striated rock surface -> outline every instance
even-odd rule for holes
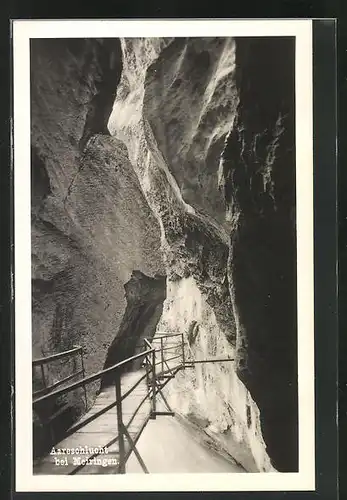
[[[229,259],[229,278],[237,322],[237,338],[238,372],[257,403],[261,413],[262,428],[268,451],[276,468],[281,471],[298,471],[297,333],[296,303],[296,246],[295,191],[294,40],[290,38],[260,39],[238,39],[236,57],[238,90],[240,99],[234,126],[228,138],[223,158],[223,172],[228,218],[233,221]],[[271,62],[268,56],[271,52]]]
[[[149,204],[158,220],[161,228],[162,249],[168,276],[168,292],[159,329],[187,333],[192,322],[198,322],[200,333],[192,352],[202,351],[207,358],[221,355],[233,358],[236,354],[236,328],[229,287],[228,265],[229,241],[227,234],[230,222],[225,216],[224,191],[219,189],[221,179],[220,162],[226,139],[234,120],[238,102],[235,69],[235,42],[230,39],[185,39],[156,41],[130,39],[121,41],[123,53],[123,71],[109,125],[111,132],[126,143],[130,158]],[[167,390],[169,399],[175,410],[186,418],[206,423],[206,432],[213,436],[212,441],[235,457],[249,471],[268,471],[272,468],[261,433],[259,411],[256,404],[236,373],[237,367],[234,363],[205,365],[192,371],[185,370]],[[136,111],[128,115],[129,106]]]
[[[187,345],[187,359],[229,358],[234,361],[206,364],[182,371],[165,389],[172,409],[198,428],[202,439],[212,447],[232,457],[247,471],[297,470],[296,335],[295,299],[295,177],[293,95],[293,40],[212,38],[142,39],[32,41],[32,157],[33,187],[32,219],[33,265],[33,334],[34,356],[78,344],[84,345],[88,372],[107,366],[136,351],[135,341],[158,331],[184,332]]]
[[[144,344],[144,339],[150,339],[154,337],[157,325],[162,314],[163,308],[163,303],[166,297],[166,278],[163,276],[157,276],[150,278],[139,271],[134,271],[129,281],[124,285],[126,296],[127,306],[120,326],[117,335],[112,342],[108,350],[104,366],[105,369],[138,353],[143,351],[144,347],[148,349]],[[143,357],[123,367],[121,373],[135,370],[140,368],[143,362]],[[101,388],[105,387],[110,384],[114,383],[114,374],[106,375],[101,379]]]
[[[208,445],[222,454],[226,453],[248,472],[267,472],[273,470],[270,460],[266,453],[260,425],[259,411],[250,394],[237,375],[235,359],[235,348],[219,326],[214,310],[207,302],[205,294],[200,291],[193,276],[168,284],[168,295],[164,305],[163,317],[157,328],[162,331],[185,332],[186,345],[185,350],[186,361],[195,360],[228,359],[232,361],[213,363],[196,364],[194,368],[188,368],[179,372],[166,388],[169,404],[182,417],[200,430],[200,439]]]
[[[32,263],[33,317],[33,356],[38,357],[71,348],[75,343],[83,346],[87,374],[102,369],[108,348],[116,335],[126,309],[125,286],[135,269],[150,277],[164,272],[159,250],[160,244],[160,228],[148,206],[128,157],[126,146],[108,133],[107,124],[122,67],[119,40],[32,40],[31,53],[32,92]],[[68,374],[69,368],[60,365],[50,367],[48,374],[52,382]],[[35,384],[39,385],[39,373]]]

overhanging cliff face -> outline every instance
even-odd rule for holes
[[[193,275],[198,285],[214,308],[221,327],[227,336],[235,338],[235,327],[229,293],[226,267],[228,255],[228,237],[223,225],[218,223],[224,194],[218,190],[219,168],[219,159],[224,147],[223,141],[231,125],[237,102],[234,79],[234,42],[229,39],[122,39],[123,70],[109,124],[110,132],[127,144],[130,159],[147,200],[161,228],[161,248],[168,275],[172,281]],[[175,138],[166,128],[174,115],[178,123],[175,131],[182,136]],[[194,69],[198,62],[206,59],[210,62],[208,68],[204,66],[204,71]],[[190,197],[182,196],[188,183],[193,187]],[[189,105],[193,100],[196,104],[191,113]],[[189,161],[194,163],[194,172],[189,166]],[[195,98],[196,91],[202,99]],[[176,84],[180,80],[180,91]],[[206,179],[203,172],[208,172]]]
[[[162,250],[168,275],[168,291],[159,329],[188,332],[193,321],[199,323],[199,332],[191,356],[203,351],[206,358],[221,353],[237,360],[235,365],[207,367],[203,374],[199,368],[192,374],[182,373],[168,391],[172,405],[184,416],[206,424],[205,433],[242,463],[247,470],[271,470],[268,455],[278,470],[297,470],[296,395],[295,253],[294,191],[295,179],[293,124],[293,46],[291,40],[200,39],[122,39],[123,71],[109,125],[111,132],[127,144],[130,159],[147,200],[160,225]],[[285,446],[281,436],[286,435]]]
[[[105,369],[130,357],[148,348],[144,343],[144,339],[150,340],[155,334],[157,325],[162,314],[163,308],[163,303],[166,297],[166,280],[165,276],[148,277],[139,271],[134,271],[130,279],[124,286],[127,304],[123,318],[118,331],[113,340],[107,352],[105,363],[103,368]],[[144,358],[140,359],[128,364],[122,368],[121,373],[135,370],[140,368]],[[101,388],[114,384],[114,374],[106,374],[101,381]]]
[[[188,359],[235,358],[235,362],[204,365],[181,372],[167,387],[167,395],[174,410],[197,425],[208,444],[230,455],[249,471],[296,470],[297,415],[296,396],[295,257],[293,99],[292,41],[209,38],[143,39],[114,40],[34,40],[32,47],[32,219],[33,335],[34,357],[70,347],[74,342],[84,346],[87,372],[96,371],[134,353],[135,346],[127,339],[134,330],[136,339],[152,335],[159,319],[159,330],[185,333]]]
[[[298,471],[297,333],[296,314],[296,234],[295,215],[294,60],[294,40],[290,38],[260,39],[237,39],[236,61],[238,89],[240,100],[234,125],[228,138],[223,158],[223,170],[228,219],[233,221],[229,260],[229,280],[237,321],[237,337],[238,373],[256,401],[260,410],[263,435],[274,466],[281,471]]]
[[[123,54],[123,71],[109,125],[111,132],[127,145],[129,156],[147,200],[161,227],[161,246],[167,271],[167,297],[158,329],[187,334],[192,321],[199,323],[199,335],[187,355],[192,357],[235,357],[236,329],[227,270],[230,222],[224,217],[226,208],[223,189],[219,189],[221,178],[221,159],[227,134],[232,126],[238,102],[235,74],[235,42],[230,39],[203,39],[155,40],[130,39],[121,41]],[[237,376],[234,363],[224,363],[181,372],[167,388],[167,395],[174,410],[193,422],[198,422],[204,437],[217,448],[225,451],[250,471],[268,471],[272,469],[262,437],[258,409],[250,394]],[[130,107],[135,112],[127,114]]]
[[[231,38],[177,38],[160,52],[160,54],[147,69],[144,85],[143,116],[150,126],[159,149],[168,168],[174,177],[184,200],[199,211],[214,218],[223,224],[225,223],[225,202],[223,192],[218,190],[218,172],[220,155],[224,145],[225,136],[230,129],[238,101],[238,95],[233,76],[235,68],[235,41]],[[158,114],[158,99],[162,105]]]
[[[71,348],[75,343],[83,346],[87,374],[102,369],[107,351],[121,323],[126,306],[124,287],[135,268],[150,277],[164,272],[159,250],[160,244],[160,228],[148,205],[129,159],[125,145],[108,133],[107,124],[122,69],[120,40],[64,39],[34,40],[31,46],[32,172],[32,275],[33,297],[33,356],[38,357]],[[49,372],[50,381],[54,382],[69,374],[52,366]],[[96,392],[93,387],[90,396]]]

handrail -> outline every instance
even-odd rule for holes
[[[151,339],[153,341],[162,337],[171,337],[180,336],[183,334],[181,333],[171,333],[171,334],[166,332],[162,332],[158,331],[155,335],[159,334],[158,335],[157,337],[155,336]]]
[[[193,368],[195,364],[204,363],[234,361],[233,358],[220,358],[200,360],[186,360],[184,347],[187,343],[184,338],[184,333],[176,333],[156,332],[157,336],[150,339],[142,337],[142,351],[109,367],[71,384],[43,395],[33,400],[33,406],[61,395],[82,387],[86,394],[86,385],[100,379],[106,374],[115,372],[124,366],[138,359],[145,358],[145,374],[140,376],[122,395],[121,383],[122,371],[115,374],[114,381],[116,392],[114,401],[101,409],[77,422],[65,431],[64,439],[70,436],[113,408],[117,407],[117,425],[118,435],[110,440],[107,446],[119,441],[119,458],[118,473],[125,473],[125,465],[131,453],[135,453],[144,471],[149,473],[136,448],[136,444],[149,419],[154,418],[158,415],[174,415],[162,391],[166,384],[183,368]],[[140,391],[142,397],[136,408],[131,414],[130,420],[125,424],[123,418],[122,401],[129,396],[145,378],[147,389],[145,394]],[[34,366],[42,365],[40,370],[44,371],[43,365],[51,361],[70,356],[74,356],[80,353],[82,358],[82,369],[84,375],[83,356],[83,348],[76,345],[72,350],[32,361]],[[129,434],[131,425],[143,405],[149,397],[151,404],[151,410],[137,431],[135,436]],[[38,393],[53,389],[75,376],[80,375],[80,371],[52,385],[33,394],[34,398]],[[168,410],[167,412],[157,411],[156,398],[160,393]],[[172,368],[167,363],[182,357],[182,361]],[[68,474],[76,474],[85,465],[80,464]],[[180,337],[179,342],[164,342],[165,339],[169,339],[174,337]],[[129,449],[125,448],[125,439],[129,440]],[[156,365],[161,365],[162,369],[157,373]],[[181,350],[180,354],[171,351],[178,348]],[[159,351],[162,355],[157,357],[158,361],[156,363],[156,355]],[[164,351],[168,352],[169,358],[164,357]],[[160,341],[160,348],[154,343]],[[52,431],[52,442],[54,439],[54,432]],[[166,364],[167,370],[163,369]]]
[[[217,358],[213,359],[214,358],[210,359],[202,360],[198,360],[186,361],[185,367],[190,367],[195,364],[207,363],[226,362],[231,361],[235,361],[235,358]]]
[[[179,347],[181,347],[181,343],[175,343],[177,344],[167,345],[167,344],[161,349],[159,350],[164,352],[169,350],[176,349]]]
[[[174,356],[170,358],[167,358],[169,359],[164,358],[163,362],[166,363],[175,359],[177,359],[181,357],[181,354],[176,355],[178,356]],[[162,360],[160,360],[154,364],[157,366],[160,364],[162,364]]]
[[[80,375],[84,373],[82,369],[56,382],[51,385],[37,391],[33,392],[33,396],[37,396],[40,394],[45,394],[54,389]]]
[[[43,364],[46,364],[52,361],[55,361],[59,359],[73,355],[77,355],[82,349],[82,347],[80,346],[75,346],[74,348],[57,354],[50,355],[46,357],[39,358],[32,361],[32,366],[39,366]]]
[[[151,344],[146,337],[144,340],[144,342],[150,349],[154,349]]]
[[[151,339],[143,338],[143,351],[111,366],[64,387],[34,399],[33,406],[61,395],[82,387],[86,390],[86,385],[100,379],[106,374],[115,372],[125,365],[141,358],[146,358],[146,373],[142,376],[122,395],[120,383],[122,372],[118,373],[114,380],[116,391],[115,401],[71,426],[65,433],[64,439],[70,436],[114,407],[117,407],[117,420],[118,436],[109,442],[119,441],[119,460],[118,473],[125,473],[125,464],[130,454],[134,451],[144,471],[148,472],[135,446],[143,429],[150,418],[156,419],[156,415],[169,414],[174,414],[168,405],[161,391],[168,381],[158,384],[158,380],[169,377],[161,377],[166,373],[170,373],[173,377],[184,365],[184,341],[183,334],[167,334],[167,335]],[[180,358],[181,355],[176,355],[164,361],[163,352],[175,348],[170,346],[164,347],[163,339],[167,337],[178,337],[182,337],[182,341],[174,347],[182,346],[183,363],[168,370],[156,374],[156,365],[166,363],[172,360]],[[146,377],[147,383],[147,391],[137,406],[126,426],[123,424],[122,401],[129,396]],[[128,430],[135,417],[147,398],[151,398],[151,410],[141,427],[140,432],[136,434],[135,438],[131,437]],[[56,359],[60,359],[68,356],[83,352],[81,347],[76,347],[71,350],[44,358],[35,360],[35,365],[40,365],[43,370],[43,364]],[[160,392],[169,411],[165,412],[157,412],[156,403],[156,396]],[[130,442],[130,447],[127,451],[124,446],[124,437]],[[161,351],[162,360],[156,363],[156,353]],[[152,341],[161,340],[160,348],[154,347]],[[67,380],[65,379],[44,390],[49,390]],[[69,474],[74,474],[83,466],[79,466]],[[75,375],[71,375],[66,379],[69,379]],[[150,373],[147,371],[150,366]]]
[[[71,391],[78,388],[82,387],[92,382],[97,380],[104,375],[111,372],[115,371],[121,367],[132,361],[134,361],[151,353],[155,351],[153,348],[133,356],[122,361],[108,368],[86,377],[81,380],[56,391],[50,393],[34,400],[33,403],[35,405],[38,403]]]
[[[85,419],[80,422],[77,422],[68,429],[65,434],[65,438],[73,434],[97,418],[115,407],[119,402],[117,399],[111,403],[97,412],[91,415]],[[122,401],[140,384],[140,382],[144,380],[145,376],[143,376],[121,397],[120,401]]]

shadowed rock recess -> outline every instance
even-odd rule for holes
[[[139,271],[134,271],[129,281],[124,285],[127,304],[122,322],[116,335],[108,350],[104,367],[105,369],[144,350],[144,338],[150,339],[154,336],[158,322],[161,316],[163,307],[163,303],[166,297],[166,278],[159,276],[153,278],[149,278]],[[143,358],[122,368],[122,373],[140,368]],[[114,383],[114,374],[108,375],[106,373],[101,382],[101,388],[102,388]]]
[[[192,369],[182,370],[164,389],[170,405],[183,421],[189,422],[207,445],[238,462],[248,472],[297,471],[297,415],[295,219],[294,72],[294,43],[292,39],[172,38],[132,39],[33,40],[31,47],[32,92],[32,220],[33,334],[34,357],[60,351],[77,343],[84,347],[87,373],[107,367],[137,352],[137,344],[145,337],[152,337],[156,331],[185,332],[187,343],[186,359],[231,358],[233,362],[201,364]],[[64,368],[52,368],[50,378],[63,375]],[[99,388],[95,383],[88,392],[91,401]],[[73,395],[70,405],[78,408],[78,395]],[[101,388],[113,382],[105,378]]]
[[[77,344],[83,347],[86,372],[90,374],[103,368],[107,352],[122,322],[126,306],[124,286],[130,279],[135,268],[149,278],[165,274],[160,253],[160,228],[149,207],[129,160],[125,144],[110,136],[107,126],[122,68],[120,44],[119,40],[55,39],[44,40],[34,39],[31,44],[32,218],[32,264],[33,358],[67,350]],[[73,368],[71,363],[52,362],[47,371],[48,382],[53,383],[70,374]],[[83,409],[83,391],[79,390],[61,401],[78,412]],[[57,436],[77,415],[68,418],[58,417]],[[88,386],[88,398],[91,405],[99,386],[98,382]],[[34,372],[34,390],[42,388],[39,370]],[[55,409],[44,408],[46,418]],[[42,429],[37,427],[37,443]]]
[[[223,157],[223,170],[228,217],[234,221],[229,258],[229,273],[233,299],[238,319],[237,329],[239,365],[238,374],[249,389],[260,410],[262,429],[268,452],[276,468],[281,471],[298,471],[297,374],[296,253],[295,191],[294,86],[294,40],[290,38],[272,39],[238,39],[236,52],[237,80],[240,100],[234,126],[228,138]]]

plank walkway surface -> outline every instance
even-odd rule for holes
[[[115,406],[81,428],[54,446],[55,450],[83,448],[103,448],[107,445],[108,453],[99,455],[94,458],[94,454],[89,452],[75,454],[49,454],[34,463],[34,474],[69,475],[78,467],[80,459],[90,459],[88,464],[78,469],[77,474],[117,474],[119,454],[117,419],[117,408]],[[134,413],[148,392],[145,378],[122,402],[122,409],[123,423],[127,427],[132,440],[136,440],[146,424],[150,414],[150,398],[146,399],[139,410],[133,418]],[[80,419],[74,425],[71,430],[79,424],[109,405],[116,401],[115,387],[113,386],[105,389],[98,395],[92,408]],[[133,386],[139,379],[145,375],[145,369],[123,375],[121,379],[122,395]],[[131,450],[128,440],[124,437],[126,454]],[[62,460],[61,465],[57,464],[56,459]]]
[[[115,377],[118,393],[121,392],[122,400],[116,396],[116,386],[107,387],[97,396],[93,405],[67,432],[68,436],[54,446],[55,453],[50,453],[34,462],[33,473],[39,475],[105,474],[114,474],[125,473],[127,460],[134,452],[143,472],[150,473],[137,448],[137,443],[150,418],[175,415],[165,397],[163,389],[182,369],[193,368],[196,363],[203,363],[233,361],[232,359],[185,360],[183,334],[169,334],[148,340],[147,360],[143,360],[140,369]],[[141,359],[143,354],[139,353],[106,370],[91,375],[69,386],[38,398],[34,404],[74,389],[98,379],[106,372],[117,370],[121,365]],[[170,424],[174,434],[171,439],[172,444],[176,440],[175,433],[179,434],[179,427]],[[123,423],[123,431],[119,440],[118,419]],[[157,428],[159,433],[161,428],[155,425],[156,420],[151,420],[151,429]],[[204,457],[205,450],[196,449],[196,453]],[[58,355],[69,355],[70,351]],[[167,450],[173,446],[168,444]],[[220,463],[217,468],[221,469]]]
[[[117,421],[116,386],[110,386],[102,391],[96,398],[92,408],[83,415],[69,430],[69,436],[53,446],[56,453],[50,453],[34,462],[33,473],[37,475],[104,474],[118,474],[120,453],[119,446],[119,435]],[[146,379],[146,369],[144,368],[122,375],[120,383],[122,397],[136,385],[132,392],[122,400],[121,409],[123,424],[135,446],[151,415],[151,409],[158,415],[173,414],[164,402],[164,397],[160,391],[160,386],[165,385],[177,372],[181,367],[181,341],[170,335],[164,339],[151,339],[156,350],[155,370],[151,364],[148,372],[150,388],[153,389],[152,380],[156,379],[156,405],[152,407],[152,392],[148,397],[148,389]],[[124,434],[124,449],[125,463],[133,450],[140,460],[137,451],[132,449],[128,437]],[[106,448],[108,453],[97,453],[100,448]],[[87,421],[94,416],[91,422]],[[153,362],[151,356],[149,362]],[[112,408],[106,409],[113,404]],[[104,410],[103,414],[97,415]],[[86,422],[82,427],[79,425]],[[84,452],[80,453],[81,447]]]

